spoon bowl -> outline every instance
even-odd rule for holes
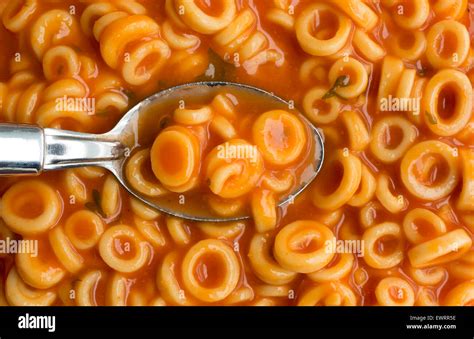
[[[279,208],[289,203],[311,183],[320,171],[324,158],[324,149],[323,140],[318,130],[300,113],[284,100],[271,93],[252,86],[228,82],[197,82],[177,86],[163,90],[139,102],[126,113],[112,130],[103,134],[90,134],[24,125],[0,124],[0,142],[10,147],[0,147],[0,175],[36,174],[51,170],[88,166],[97,166],[105,168],[111,172],[128,192],[143,203],[161,212],[180,218],[202,222],[227,222],[248,219],[251,215],[245,214],[228,217],[221,217],[199,206],[181,205],[172,202],[173,199],[153,199],[142,194],[133,188],[127,180],[125,170],[127,161],[134,150],[141,146],[142,126],[159,125],[159,120],[165,109],[176,108],[184,98],[210,98],[226,90],[264,101],[269,105],[268,109],[283,109],[296,114],[305,125],[310,134],[310,157],[309,166],[304,172],[304,177],[298,186],[278,202]]]

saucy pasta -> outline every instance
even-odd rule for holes
[[[220,216],[238,218],[245,215],[252,215],[257,229],[274,229],[277,223],[278,207],[293,193],[301,187],[317,169],[319,159],[314,159],[314,153],[319,157],[318,145],[313,145],[314,131],[308,128],[300,116],[281,103],[271,103],[270,98],[258,99],[245,90],[210,90],[191,99],[166,99],[143,111],[137,122],[138,146],[133,149],[125,168],[125,174],[133,189],[160,205],[178,212],[195,215]],[[225,209],[225,205],[234,207]]]
[[[205,97],[186,98],[151,111],[139,125],[136,147],[127,154],[126,178],[135,191],[151,199],[196,213],[206,208],[222,218],[250,214],[249,220],[220,223],[188,221],[156,211],[125,192],[114,177],[102,168],[87,167],[30,177],[0,178],[0,242],[17,244],[16,251],[0,253],[0,304],[16,306],[76,305],[80,306],[251,305],[351,306],[360,305],[406,306],[443,305],[474,306],[474,116],[473,112],[474,56],[474,2],[470,0],[429,1],[299,0],[250,1],[244,0],[120,0],[106,1],[0,0],[0,43],[0,121],[94,133],[108,132],[129,108],[152,93],[180,84],[196,81],[232,81],[260,87],[289,101],[284,107],[273,107],[269,103],[226,91]],[[312,134],[294,111],[299,111],[318,128],[324,138],[326,159],[318,176],[303,193],[282,207],[279,201],[304,182],[310,160]]]

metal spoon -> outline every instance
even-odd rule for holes
[[[210,211],[203,210],[199,213],[190,213],[186,211],[186,206],[170,206],[163,202],[154,200],[140,194],[127,181],[125,175],[125,167],[128,156],[138,145],[139,122],[152,107],[155,111],[161,105],[180,101],[186,98],[215,95],[227,89],[232,93],[245,93],[271,102],[271,109],[282,108],[288,110],[289,103],[273,94],[258,88],[241,84],[226,82],[197,82],[173,87],[159,92],[141,101],[128,111],[111,131],[103,134],[92,134],[40,127],[30,125],[0,124],[0,175],[37,175],[44,171],[90,166],[98,166],[110,170],[129,193],[147,205],[167,214],[194,221],[209,222],[223,222],[249,219],[250,215],[241,215],[230,217],[220,217]],[[310,172],[299,187],[278,202],[279,207],[288,203],[304,190],[317,175],[322,165],[324,157],[323,139],[317,129],[300,113],[295,111],[311,132],[313,137],[311,141],[313,151]],[[158,125],[159,115],[156,121]]]

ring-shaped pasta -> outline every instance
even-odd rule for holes
[[[92,125],[92,115],[85,111],[73,110],[60,110],[55,100],[46,103],[40,106],[36,113],[36,122],[39,126],[60,129],[67,129],[74,130],[79,132],[88,130]]]
[[[302,105],[306,115],[310,121],[316,124],[326,124],[330,123],[334,121],[338,118],[342,105],[340,99],[335,96],[329,98],[324,100],[322,98],[328,91],[326,88],[317,86],[307,91],[304,97]]]
[[[74,171],[80,176],[84,178],[91,179],[95,179],[100,178],[105,175],[106,171],[104,168],[100,167],[89,166],[87,167],[75,168]]]
[[[79,73],[81,68],[81,64],[78,56],[74,49],[67,46],[62,45],[53,47],[46,51],[43,57],[43,72],[46,79],[50,81],[54,81],[60,78],[68,78],[77,76]]]
[[[24,283],[20,276],[19,276],[15,267],[12,267],[7,277],[5,285],[6,298],[9,304],[13,306],[51,306],[57,297],[56,293],[52,291],[34,289]]]
[[[213,148],[211,152],[207,154],[204,164],[205,174],[206,179],[209,180],[209,189],[216,195],[222,198],[232,199],[240,197],[248,193],[256,186],[258,181],[261,177],[264,169],[262,155],[256,147],[243,139],[233,139]]]
[[[176,274],[180,263],[179,256],[177,251],[174,251],[167,254],[164,258],[161,264],[158,269],[156,278],[158,287],[163,298],[168,303],[182,306],[187,305],[192,305],[192,303],[187,296],[185,292],[181,287]]]
[[[238,284],[240,275],[240,266],[238,258],[232,249],[221,241],[214,239],[207,239],[199,242],[192,246],[187,252],[181,265],[183,284],[192,295],[198,299],[205,302],[216,302],[224,299],[232,293]]]
[[[273,173],[267,171],[262,177],[262,186],[276,193],[280,193],[288,191],[292,186],[296,180],[293,174],[289,171],[280,171]]]
[[[67,272],[56,259],[55,255],[52,250],[51,245],[45,241],[34,239],[27,239],[30,241],[35,241],[38,243],[37,248],[37,254],[24,252],[17,253],[15,257],[15,263],[16,269],[22,280],[30,286],[40,289],[48,289],[58,284],[65,276]]]
[[[352,151],[362,151],[366,148],[370,141],[370,136],[364,121],[358,112],[352,110],[348,110],[341,113],[341,118],[345,128],[349,141],[349,146]]]
[[[105,301],[107,306],[128,306],[128,300],[130,296],[130,289],[131,285],[129,281],[126,277],[116,271],[111,277],[107,283],[105,294]]]
[[[297,39],[302,49],[309,54],[316,56],[326,56],[334,54],[340,50],[346,45],[353,27],[352,21],[348,18],[328,5],[323,3],[316,3],[305,8],[297,17],[295,21],[295,30]],[[337,20],[337,24],[333,22],[334,25],[337,29],[332,36],[319,38],[313,35],[312,30],[313,22],[320,22],[321,16],[325,13],[329,13],[333,19]]]
[[[152,220],[144,220],[138,217],[139,216],[134,216],[133,220],[136,228],[147,241],[156,249],[160,249],[167,245],[166,239],[157,222]]]
[[[238,304],[244,302],[249,302],[253,300],[255,296],[255,294],[252,288],[245,285],[239,288],[238,288],[231,293],[231,295],[225,299],[225,304],[227,305],[231,305]]]
[[[218,116],[213,117],[211,122],[209,126],[211,132],[221,137],[222,139],[227,140],[233,139],[237,137],[237,133],[233,124],[225,117],[221,115],[216,115]]]
[[[271,22],[275,24],[280,26],[289,32],[293,32],[294,28],[294,17],[290,14],[285,11],[285,10],[278,8],[270,8],[266,14],[266,19]]]
[[[345,0],[341,1],[334,1],[330,3],[332,3],[347,14],[353,21],[365,31],[369,31],[374,29],[377,24],[379,20],[377,13],[371,9],[370,5],[364,1],[356,0]]]
[[[225,94],[217,94],[212,100],[211,104],[210,105],[213,111],[216,112],[221,115],[227,119],[231,121],[236,121],[234,120],[238,117],[237,116],[235,109],[235,104],[232,100],[230,96]]]
[[[174,121],[180,124],[189,125],[197,125],[202,124],[208,121],[212,118],[212,111],[210,106],[206,105],[199,108],[194,109],[186,108],[179,108],[174,111],[173,116]]]
[[[148,81],[161,70],[166,61],[171,55],[171,51],[167,44],[160,39],[154,39],[149,41],[143,42],[136,46],[133,50],[129,52],[129,61],[123,63],[122,70],[122,75],[125,81],[130,84],[136,86],[145,84]],[[149,62],[149,60],[153,60],[153,62]]]
[[[103,186],[101,196],[101,208],[107,218],[110,218],[117,215],[120,212],[122,203],[121,199],[121,195],[120,186],[116,178],[112,175],[108,175],[105,180]]]
[[[92,270],[82,275],[77,284],[75,289],[76,293],[76,302],[78,306],[99,306],[98,299],[97,290],[99,285],[104,278],[104,273],[99,270]]]
[[[37,0],[14,0],[9,2],[3,11],[2,20],[5,27],[9,30],[16,33],[24,29],[37,9]]]
[[[115,92],[111,90],[107,90],[101,93],[96,96],[96,112],[104,112],[121,113],[125,111],[128,107],[128,99],[123,93]]]
[[[425,113],[424,117],[426,126],[434,133],[441,136],[451,136],[461,131],[468,123],[472,115],[473,95],[472,85],[466,74],[456,70],[444,69],[435,74],[428,82],[425,88],[422,103]]]
[[[346,58],[344,57],[337,60],[331,67],[328,74],[329,82],[333,85],[339,77],[344,76],[349,78],[347,86],[340,86],[335,89],[335,92],[340,96],[347,99],[355,98],[365,92],[368,84],[368,74],[366,69],[361,62],[351,57]]]
[[[379,111],[383,111],[384,101],[389,100],[390,95],[395,95],[397,89],[399,85],[399,80],[405,68],[403,61],[399,58],[394,57],[390,55],[386,55],[383,59],[378,89],[377,100],[376,104]]]
[[[362,236],[362,240],[364,244],[364,261],[371,267],[378,269],[385,269],[393,267],[399,264],[403,259],[404,254],[401,228],[398,224],[391,222],[385,222],[371,227],[366,230]],[[385,252],[380,252],[380,243],[393,244],[391,247],[390,245],[387,251],[383,246]]]
[[[376,224],[377,224],[377,220],[381,220],[380,215],[383,215],[386,211],[380,202],[376,201],[369,201],[366,205],[361,208],[359,212],[359,218],[360,226],[364,229],[369,228]]]
[[[375,289],[375,294],[378,304],[384,306],[413,306],[415,302],[415,293],[412,286],[405,280],[401,278],[395,277],[389,277],[381,280],[377,285]]]
[[[322,184],[318,185],[315,185],[312,195],[312,202],[317,207],[326,210],[335,210],[341,207],[350,200],[359,187],[362,173],[362,166],[359,158],[349,153],[346,154],[343,150],[338,150],[324,163],[322,172],[315,181]],[[327,182],[327,178],[338,173],[334,170],[338,164],[342,167],[342,176],[338,182],[328,182],[331,184],[337,184],[337,188],[328,193],[325,190],[323,183]]]
[[[283,227],[276,236],[273,250],[274,256],[277,261],[283,268],[300,273],[310,273],[321,269],[330,263],[336,253],[327,250],[327,243],[334,239],[334,234],[328,227],[318,222],[310,220],[300,220],[291,223]]]
[[[403,228],[405,236],[411,243],[418,244],[431,239],[442,234],[446,233],[447,229],[444,221],[437,215],[429,210],[422,208],[415,208],[406,214],[403,220]]]
[[[246,225],[244,222],[240,222],[236,222],[220,223],[219,224],[207,222],[201,222],[195,225],[197,228],[208,237],[212,238],[217,239],[231,240],[239,237],[245,231]]]
[[[167,20],[161,25],[163,37],[172,49],[184,50],[191,49],[199,45],[200,40],[197,36],[189,34],[182,34],[176,31],[170,21]]]
[[[385,173],[379,173],[376,180],[376,185],[375,194],[380,203],[384,206],[383,207],[393,214],[398,213],[408,207],[408,200],[401,194],[396,195],[393,191],[394,186],[393,182],[389,176]]]
[[[263,297],[275,298],[282,297],[288,297],[288,296],[290,292],[291,291],[289,286],[287,285],[280,286],[266,285],[260,285],[255,287],[255,291],[258,296]]]
[[[277,204],[274,192],[270,190],[262,189],[257,189],[252,192],[251,199],[251,209],[256,231],[260,233],[268,232],[272,230],[276,227],[277,223]]]
[[[381,46],[372,38],[365,32],[362,29],[356,28],[353,38],[353,44],[357,51],[368,60],[372,62],[376,62],[383,58],[386,54],[385,49]]]
[[[166,193],[166,191],[158,182],[153,182],[145,178],[143,171],[143,167],[149,162],[150,156],[150,149],[143,149],[135,153],[128,161],[125,170],[126,177],[131,186],[139,192],[145,195],[152,197],[157,197]]]
[[[329,66],[325,59],[320,57],[312,57],[303,61],[299,69],[299,78],[302,84],[307,85],[313,84],[314,82],[323,83],[327,82],[327,78],[328,70]]]
[[[64,96],[74,98],[83,98],[87,96],[88,92],[88,87],[84,83],[77,79],[73,78],[66,78],[64,79],[60,79],[54,82],[45,89],[42,95],[43,101],[48,103],[53,102],[56,106],[56,99]],[[57,111],[62,111],[61,109]]]
[[[418,100],[416,101],[422,103],[423,91],[425,86],[428,81],[426,78],[415,78],[413,84],[411,87],[411,92],[408,96],[413,100]],[[421,126],[423,118],[421,113],[421,109],[422,109],[421,105],[416,105],[419,107],[414,107],[407,112],[409,120],[417,126]],[[403,94],[404,90],[400,86],[397,92],[397,96],[402,97],[407,97],[406,90]]]
[[[76,31],[76,22],[71,14],[67,11],[59,9],[52,9],[41,15],[33,24],[31,28],[31,32],[40,32],[37,34],[31,34],[30,39],[31,47],[38,58],[42,58],[45,52],[53,45],[57,45],[65,38],[72,34]]]
[[[121,18],[125,18],[129,15],[126,12],[122,11],[113,11],[112,9],[112,12],[104,13],[105,14],[95,21],[92,30],[93,35],[97,41],[100,41],[102,34],[107,27],[108,26],[115,21],[121,19]]]
[[[219,15],[209,15],[199,6],[197,4],[195,0],[175,0],[174,2],[175,8],[181,8],[183,14],[178,17],[192,29],[197,32],[204,34],[213,34],[223,29],[229,25],[236,16],[237,10],[235,0],[219,0],[222,9],[219,13]]]
[[[152,208],[135,198],[131,197],[130,200],[130,207],[134,214],[135,215],[144,220],[153,220],[157,218],[161,215],[160,212],[159,212]]]
[[[198,138],[187,128],[180,126],[173,126],[165,129],[156,137],[150,152],[151,164],[153,172],[157,179],[169,190],[181,192],[181,188],[191,182],[195,178],[200,167],[200,163],[199,159],[200,153],[200,147]]]
[[[68,169],[64,171],[65,185],[67,192],[69,196],[73,196],[76,202],[85,204],[87,199],[87,189],[83,180],[79,177],[74,169]]]
[[[93,36],[93,29],[97,19],[102,17],[107,14],[116,11],[116,7],[110,3],[104,2],[99,2],[91,4],[85,8],[81,16],[80,21],[81,28],[84,33],[88,36]],[[95,37],[100,39],[100,35]]]
[[[311,280],[318,283],[336,281],[341,279],[347,276],[351,271],[353,267],[354,261],[354,255],[351,253],[341,253],[336,260],[337,260],[335,264],[330,263],[329,267],[322,268],[322,269],[312,273],[309,273],[308,276]]]
[[[78,249],[85,250],[93,248],[98,242],[104,230],[104,225],[102,219],[94,212],[85,209],[83,210],[79,210],[70,215],[66,220],[64,228],[64,231],[71,243]]]
[[[158,36],[160,31],[159,26],[152,18],[144,15],[126,15],[108,24],[104,29],[100,37],[100,51],[105,63],[113,69],[116,69],[124,58],[124,54],[128,45],[133,42],[142,39],[143,37]]]
[[[445,298],[444,303],[445,306],[472,306],[474,299],[474,282],[470,281],[466,281],[452,288]]]
[[[474,211],[474,194],[471,192],[474,192],[474,149],[464,149],[460,151],[462,166],[462,180],[463,182],[461,191],[456,205],[459,210],[468,211]]]
[[[107,265],[117,271],[127,273],[137,271],[146,265],[151,255],[151,249],[149,243],[143,240],[139,234],[134,228],[126,225],[116,225],[108,229],[103,233],[99,242],[99,252],[101,257]]]
[[[287,165],[297,160],[301,155],[305,146],[307,138],[307,134],[303,122],[296,116],[284,110],[271,110],[260,115],[254,123],[252,129],[252,134],[253,140],[265,160],[273,165],[283,166]]]
[[[255,234],[251,241],[248,256],[249,260],[254,272],[258,278],[268,284],[275,285],[284,285],[289,283],[297,277],[297,273],[283,268],[275,261],[271,254],[271,248],[272,244],[269,234]]]
[[[16,112],[10,112],[5,114],[10,117],[14,114],[17,122],[24,123],[33,123],[35,113],[40,104],[41,95],[43,92],[45,87],[45,83],[42,82],[31,85],[21,93],[22,94],[18,97],[18,101],[16,105]],[[8,121],[14,120],[11,118],[7,118]],[[15,97],[15,94],[12,94],[12,97]]]
[[[191,231],[185,220],[176,217],[168,216],[166,218],[166,225],[169,233],[171,237],[175,244],[181,246],[189,244],[191,241]]]
[[[427,20],[429,16],[430,12],[430,5],[429,0],[418,0],[416,1],[398,1],[397,0],[393,10],[397,12],[393,14],[393,19],[397,25],[403,28],[408,30],[412,30],[420,28]]]
[[[129,13],[136,14],[145,14],[147,13],[147,9],[138,1],[134,0],[130,1],[131,0],[115,0],[114,3],[119,9],[126,11]]]
[[[419,59],[425,52],[427,47],[427,41],[424,32],[416,31],[408,30],[410,31],[403,31],[399,32],[391,37],[389,41],[390,48],[394,55],[402,59],[411,61],[415,61]]]
[[[412,279],[419,285],[430,286],[438,285],[447,278],[447,270],[442,267],[433,267],[421,269],[414,268],[410,266],[407,271]]]
[[[411,264],[414,268],[422,268],[439,265],[444,263],[453,261],[463,256],[470,248],[472,244],[471,236],[463,229],[456,229],[430,240],[424,242],[410,249],[407,254]]]
[[[90,166],[86,167],[82,167],[73,170],[83,178],[92,179],[96,179],[102,177],[106,172],[106,170],[100,167],[97,167]]]
[[[351,206],[360,207],[366,205],[373,197],[375,193],[376,189],[376,180],[374,176],[366,165],[362,164],[361,177],[360,184],[357,190],[353,195],[348,201],[347,204]]]
[[[298,306],[356,306],[357,302],[357,298],[352,290],[345,284],[338,282],[330,282],[328,283],[324,283],[314,287],[312,287],[300,297],[297,303]]]
[[[392,163],[400,159],[414,142],[418,135],[418,131],[416,127],[403,117],[397,116],[391,116],[387,117],[384,117],[376,122],[372,129],[371,136],[370,148],[375,157],[384,163]]]
[[[61,226],[57,226],[49,232],[48,236],[51,247],[56,257],[61,264],[65,267],[68,272],[75,274],[79,272],[83,268],[84,264],[84,258],[79,254],[70,241]]]
[[[340,222],[344,214],[342,209],[336,209],[338,210],[330,211],[321,211],[317,216],[316,221],[318,221],[324,224],[329,227],[329,228],[334,229],[336,225]]]
[[[405,153],[401,163],[400,171],[402,182],[411,194],[421,199],[432,201],[445,197],[453,191],[459,181],[458,162],[453,150],[450,146],[440,141],[432,140],[417,143]],[[429,174],[434,170],[439,174],[434,177]],[[439,166],[445,166],[444,168],[439,168]],[[440,160],[445,162],[440,164]],[[440,174],[439,172],[445,172]]]
[[[4,194],[2,198],[2,217],[6,224],[16,233],[23,235],[31,235],[43,233],[53,227],[58,221],[62,213],[62,201],[59,195],[52,187],[45,183],[38,180],[26,180],[17,183],[10,187]]]
[[[437,1],[430,4],[431,8],[435,13],[437,18],[443,18],[458,19],[464,14],[465,14],[468,3],[468,0],[445,0],[441,1]]]
[[[207,196],[207,202],[211,210],[218,215],[223,216],[234,216],[240,212],[244,208],[245,200],[240,198],[232,199],[228,199],[222,198],[214,194],[210,194],[212,195]]]
[[[444,20],[438,22],[431,26],[427,34],[427,45],[426,56],[430,64],[434,67],[439,69],[448,68],[453,68],[458,67],[463,64],[469,53],[470,43],[469,31],[467,30],[466,26],[461,23],[454,20]]]

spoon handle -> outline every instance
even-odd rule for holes
[[[43,171],[86,166],[101,166],[106,167],[111,161],[123,158],[124,148],[120,142],[107,135],[89,134],[49,128],[44,129],[33,125],[6,124],[0,124],[0,175],[30,175],[38,174]]]

